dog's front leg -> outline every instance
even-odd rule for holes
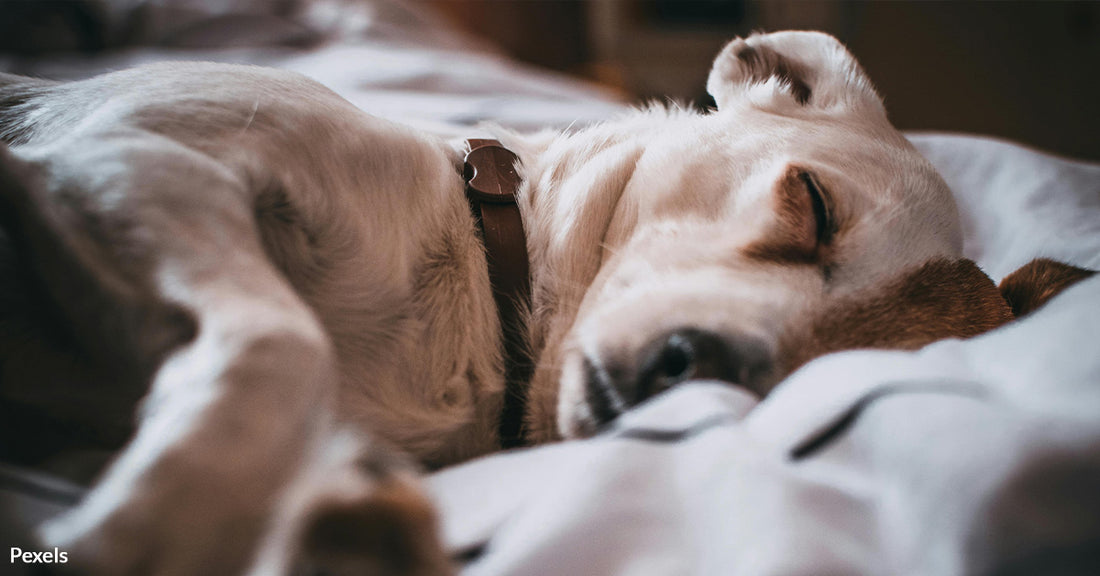
[[[380,540],[417,542],[398,564],[401,572],[438,574],[446,570],[434,539],[415,536],[425,531],[434,537],[430,512],[407,479],[390,474],[391,464],[356,466],[357,462],[373,463],[371,445],[360,442],[354,459],[328,466],[332,474],[315,474],[334,434],[331,415],[337,377],[333,349],[318,320],[267,258],[257,232],[248,192],[243,184],[215,162],[176,145],[148,139],[103,141],[28,164],[4,153],[0,195],[6,226],[19,241],[21,254],[88,353],[138,368],[152,366],[152,389],[144,401],[137,435],[78,507],[42,528],[45,543],[69,552],[70,566],[91,574],[148,575],[242,574],[262,559],[263,542],[283,533],[309,565],[354,565],[339,538],[358,527],[371,526]],[[105,189],[71,188],[89,181],[79,177],[88,166],[114,168],[121,172],[93,180]],[[388,564],[396,551],[376,548],[351,552]],[[159,361],[151,362],[148,355],[164,348],[164,333],[183,334]],[[58,202],[59,192],[83,194],[80,213]],[[108,224],[93,234],[82,226]],[[359,480],[331,485],[340,476]]]
[[[136,439],[77,511],[47,527],[47,542],[71,551],[74,560],[104,574],[365,574],[438,575],[450,572],[436,534],[433,508],[418,488],[411,464],[356,432],[334,428],[328,413],[331,371],[323,343],[273,326],[254,333],[204,337],[170,359],[156,380],[157,389]],[[204,364],[217,372],[216,379],[194,367]]]
[[[274,310],[259,308],[252,302],[245,309],[267,318],[262,326],[223,331],[205,324],[197,341],[170,357],[158,373],[137,435],[84,502],[74,512],[48,525],[43,533],[47,543],[69,551],[74,561],[103,574],[237,574],[245,570],[283,491],[322,431],[320,424],[332,378],[331,362],[324,339],[293,323]]]
[[[334,428],[330,410],[336,375],[329,345],[310,314],[288,293],[270,289],[279,280],[257,268],[248,280],[268,287],[245,298],[227,297],[228,287],[216,288],[210,297],[218,301],[201,307],[199,338],[170,357],[158,373],[137,436],[78,510],[48,526],[44,534],[48,543],[71,551],[73,559],[105,574],[277,574],[306,567],[314,573],[333,574],[382,573],[422,575],[447,573],[448,567],[437,539],[431,506],[417,489],[411,465],[358,434]]]

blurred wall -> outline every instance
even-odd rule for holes
[[[560,70],[575,72],[591,58],[588,41],[587,6],[583,0],[419,0],[467,31],[490,40],[515,58]]]
[[[510,53],[527,61],[585,75],[620,87],[640,98],[671,96],[705,104],[704,81],[712,57],[727,38],[757,30],[820,29],[838,36],[859,59],[885,99],[893,122],[901,129],[977,132],[1009,138],[1063,154],[1100,160],[1100,115],[1094,110],[1100,94],[1100,1],[970,1],[698,0],[429,0],[467,29],[498,42]]]
[[[1100,115],[1096,110],[1100,97],[1100,2],[877,2],[860,5],[843,36],[883,95],[892,119],[904,129],[960,130],[993,134],[1024,141],[1060,153],[1100,160]]]

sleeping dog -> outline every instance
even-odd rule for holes
[[[882,102],[852,56],[833,37],[790,31],[735,40],[718,55],[706,85],[718,108],[706,113],[654,106],[577,132],[521,135],[499,130],[487,164],[470,163],[483,144],[452,143],[365,114],[325,88],[296,74],[253,67],[176,63],[155,65],[68,84],[0,76],[0,221],[7,238],[0,246],[0,387],[10,428],[51,439],[22,460],[127,444],[78,507],[42,528],[44,544],[68,551],[72,565],[94,574],[448,573],[428,501],[417,491],[411,462],[439,467],[500,449],[502,413],[521,407],[513,432],[529,444],[592,435],[632,406],[687,378],[716,378],[765,394],[800,365],[830,351],[863,347],[915,348],[941,338],[975,336],[1014,317],[995,285],[970,261],[960,258],[961,232],[951,193],[936,172],[888,122]],[[498,188],[512,180],[524,235],[509,243],[526,257],[519,290],[502,292],[490,243],[501,241],[484,208],[472,211],[467,192],[480,177]]]

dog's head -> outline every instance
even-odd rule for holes
[[[609,216],[599,265],[561,342],[558,428],[566,437],[588,434],[629,407],[687,378],[715,378],[736,383],[763,394],[803,363],[828,352],[854,348],[914,348],[942,338],[973,336],[1011,319],[1011,313],[993,283],[972,262],[960,258],[961,234],[952,193],[934,169],[889,123],[881,100],[852,56],[834,38],[820,33],[790,32],[755,36],[730,43],[716,59],[707,84],[718,110],[706,115],[683,115],[654,137],[631,159],[630,174]]]

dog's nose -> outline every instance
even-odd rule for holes
[[[745,336],[733,337],[693,328],[686,328],[667,333],[652,340],[631,357],[585,359],[588,403],[596,420],[601,424],[606,424],[631,407],[681,382],[691,379],[715,379],[746,386],[750,386],[769,369],[771,360],[768,347],[754,338]]]

